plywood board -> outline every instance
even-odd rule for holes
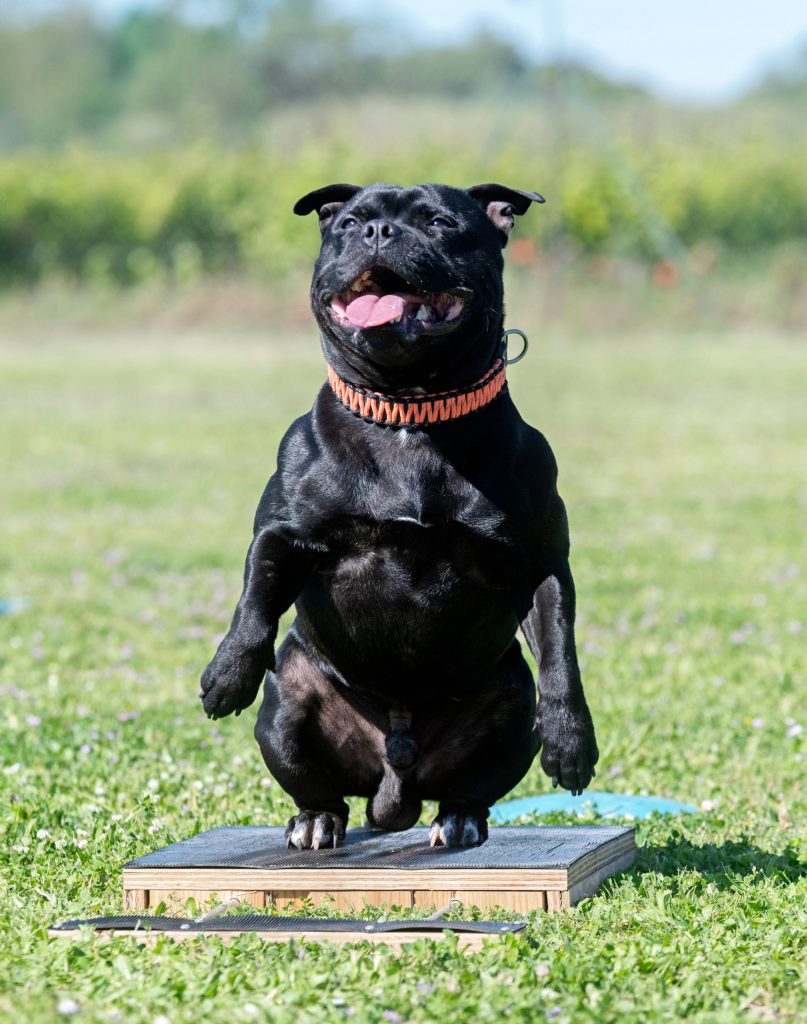
[[[593,892],[604,878],[629,866],[635,856],[634,829],[608,826],[531,826],[491,828],[489,841],[474,848],[430,848],[427,828],[416,828],[398,833],[383,833],[366,829],[349,829],[343,847],[301,851],[287,848],[282,827],[237,826],[216,828],[138,858],[124,866],[124,887],[132,910],[155,906],[170,893],[204,898],[215,892],[224,897],[240,891],[253,906],[298,906],[307,898],[316,903],[331,897],[337,910],[357,909],[363,905],[442,906],[452,898],[484,908],[496,906],[516,911],[562,908]]]

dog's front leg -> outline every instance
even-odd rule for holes
[[[535,592],[531,608],[520,625],[539,668],[538,688],[540,697],[537,714],[537,721],[542,745],[541,766],[552,779],[553,785],[559,784],[573,793],[580,793],[590,782],[599,756],[591,716],[586,702],[577,659],[574,634],[575,602],[574,582],[567,563],[545,578]]]
[[[267,526],[256,533],[247,555],[243,590],[228,632],[201,678],[201,698],[205,712],[212,718],[220,718],[234,712],[238,714],[255,700],[266,671],[274,668],[274,644],[277,634],[279,617],[289,607],[301,589],[306,572],[305,553],[293,547],[289,539],[276,529]]]

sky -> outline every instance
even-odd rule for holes
[[[557,52],[585,56],[598,68],[646,85],[671,98],[709,102],[727,99],[751,85],[765,69],[807,43],[807,0],[442,0],[377,0],[371,5],[364,0],[338,0],[341,11],[359,14],[369,8],[388,10],[400,23],[424,38],[458,39],[482,24],[518,44],[533,55],[548,57]]]
[[[793,54],[798,46],[807,46],[807,0],[326,0],[336,13],[384,20],[400,27],[402,34],[433,43],[459,41],[483,26],[514,42],[533,56],[548,58],[559,53],[578,56],[611,75],[646,85],[668,98],[709,103],[728,99],[752,85],[767,68]],[[135,5],[134,0],[88,0],[90,5],[114,16]],[[27,0],[27,9],[60,7],[60,0]],[[139,0],[142,6],[154,6],[159,0]]]

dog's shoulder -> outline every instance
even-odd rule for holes
[[[515,435],[514,455],[519,471],[534,481],[535,485],[544,491],[548,485],[555,486],[558,474],[558,466],[556,458],[548,440],[542,432],[519,417],[519,423]]]
[[[259,503],[255,519],[255,530],[260,529],[266,524],[289,516],[295,508],[301,504],[302,494],[311,483],[321,451],[311,412],[310,411],[293,420],[280,441],[277,457],[276,469],[267,483]]]

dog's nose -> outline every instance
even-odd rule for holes
[[[399,226],[392,222],[384,220],[373,220],[366,223],[364,227],[363,236],[365,243],[371,246],[380,248],[387,244],[394,238],[401,234],[401,230]]]

